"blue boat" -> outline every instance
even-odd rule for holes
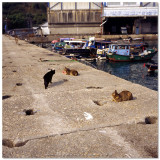
[[[101,41],[101,39],[97,40],[96,39],[94,40],[90,40],[88,44],[88,48],[90,48],[92,54],[96,55],[97,57],[102,56],[104,55],[100,54],[102,55],[97,55],[97,51],[98,49],[101,50],[108,48],[109,48],[109,44],[113,42],[109,41],[106,41],[102,39]]]
[[[66,43],[64,42],[57,42],[56,44],[55,42],[54,49],[56,51],[63,51],[64,47]]]

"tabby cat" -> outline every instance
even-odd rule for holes
[[[118,102],[132,100],[133,98],[133,96],[131,92],[126,90],[123,91],[118,94],[116,89],[112,94],[113,100],[113,101]]]

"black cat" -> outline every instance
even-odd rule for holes
[[[48,72],[44,75],[43,79],[44,79],[45,90],[46,89],[47,89],[49,83],[53,83],[50,81],[52,81],[52,77],[54,73],[55,75],[55,70],[52,70]]]

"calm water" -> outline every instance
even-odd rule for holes
[[[145,86],[150,89],[158,91],[158,72],[156,72],[153,74],[149,74],[146,67],[144,67],[144,63],[146,62],[113,62],[102,60],[104,61],[100,60],[102,61],[95,61],[90,63],[95,66],[98,69],[102,70],[106,72],[109,72],[114,75],[124,79],[132,82],[135,83]],[[151,61],[158,63],[158,52],[152,59]],[[152,41],[152,45],[149,44],[150,49],[153,45],[157,47],[157,40],[154,44]]]

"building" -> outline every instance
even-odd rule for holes
[[[100,25],[102,22],[101,13],[102,15],[102,3],[100,2],[50,2],[48,8],[48,26],[50,30],[50,34],[53,35],[94,35],[101,32],[101,28]]]
[[[103,2],[103,11],[102,15],[103,19],[102,27],[104,36],[105,35],[112,34],[110,35],[117,34],[123,34],[123,30],[124,28],[128,32],[124,32],[124,33],[129,34],[157,34],[158,32],[158,3],[154,2]]]
[[[50,35],[78,35],[85,36],[99,34],[105,35],[136,34],[158,34],[158,3],[156,2],[98,2],[50,2],[48,8],[48,27],[50,31]]]
[[[35,31],[36,36],[46,36],[50,35],[50,31],[48,27],[48,22],[46,22],[40,25],[38,26],[40,27],[35,27],[36,29],[36,33]]]

